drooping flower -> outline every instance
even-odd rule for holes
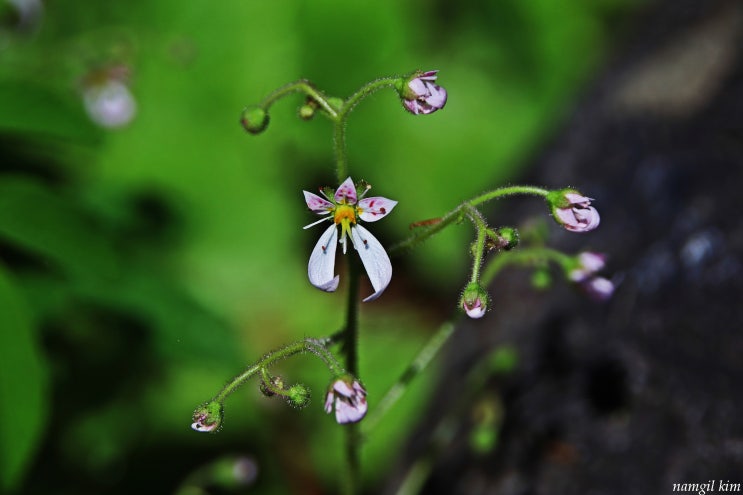
[[[404,107],[410,112],[414,114],[429,114],[445,107],[447,99],[447,93],[445,89],[435,83],[438,70],[417,73],[402,86],[398,88]]]
[[[348,237],[359,255],[375,292],[363,300],[366,302],[375,299],[385,290],[391,280],[392,268],[388,255],[379,241],[365,228],[358,224],[359,219],[366,222],[374,222],[386,216],[398,202],[382,197],[363,198],[369,187],[359,195],[350,176],[338,188],[335,192],[321,190],[325,198],[304,190],[305,200],[309,209],[316,213],[325,217],[304,227],[306,229],[327,220],[332,220],[333,224],[324,231],[311,253],[308,265],[308,277],[313,286],[328,292],[336,291],[339,283],[339,276],[334,274],[336,243],[342,244],[344,255],[347,251]],[[337,236],[340,228],[340,240]]]
[[[366,391],[358,380],[353,379],[353,377],[347,375],[334,380],[328,390],[324,407],[325,412],[329,414],[335,410],[336,421],[340,424],[353,423],[360,421],[365,415],[367,411]]]
[[[486,290],[480,286],[478,282],[470,282],[463,292],[460,301],[460,305],[469,318],[478,319],[485,315],[489,302],[489,296]]]
[[[568,189],[568,190],[553,191],[547,196],[547,200],[550,204],[554,219],[566,229],[573,232],[588,232],[598,227],[600,222],[600,217],[596,209],[591,206],[591,198],[584,197],[576,191]]]
[[[201,432],[207,432],[214,433],[218,431],[222,423],[223,413],[223,407],[221,403],[217,401],[211,401],[196,409],[193,414],[193,422],[191,426],[193,430]]]

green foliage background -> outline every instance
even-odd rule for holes
[[[450,97],[445,110],[423,118],[405,114],[393,91],[379,93],[360,105],[349,121],[348,139],[352,176],[373,183],[375,193],[400,201],[394,213],[375,227],[375,235],[388,244],[405,236],[410,222],[440,215],[463,200],[518,176],[519,168],[564,117],[588,76],[598,67],[616,27],[633,3],[608,0],[427,2],[422,0],[234,2],[94,2],[46,2],[40,23],[21,30],[11,3],[0,4],[0,327],[0,487],[9,493],[173,493],[197,467],[227,454],[251,455],[261,470],[251,493],[287,493],[309,484],[332,491],[337,487],[341,450],[340,428],[320,410],[328,376],[310,355],[280,365],[283,377],[308,384],[315,394],[311,408],[299,413],[249,387],[229,399],[224,430],[217,436],[197,434],[189,429],[191,411],[252,360],[292,339],[332,334],[342,322],[343,295],[317,292],[305,279],[307,256],[320,231],[300,229],[314,218],[305,208],[300,190],[333,184],[331,125],[320,117],[309,123],[295,118],[299,95],[274,106],[268,131],[257,137],[246,135],[238,124],[240,110],[284,83],[305,77],[329,94],[345,97],[371,78],[437,68]],[[382,300],[362,307],[362,373],[373,406],[447,312],[430,312],[431,300],[453,309],[467,270],[468,228],[453,228],[395,265],[397,274]],[[127,65],[138,112],[127,128],[105,131],[89,121],[81,101],[81,82],[90,72],[115,64]],[[378,484],[425,405],[434,376],[417,381],[365,450],[366,476]]]

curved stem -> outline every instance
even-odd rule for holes
[[[249,367],[242,373],[229,382],[213,399],[221,403],[232,393],[257,373],[261,373],[274,363],[278,361],[300,353],[308,351],[320,357],[325,363],[333,374],[338,375],[343,374],[344,370],[331,353],[315,339],[305,339],[290,344],[267,354],[255,364]]]
[[[546,197],[550,192],[543,188],[532,186],[509,186],[496,189],[483,194],[461,204],[443,216],[439,222],[414,234],[394,245],[387,251],[391,255],[398,255],[414,247],[420,243],[426,240],[446,227],[453,222],[462,218],[460,213],[470,210],[479,205],[491,200],[507,196],[520,194]]]
[[[467,202],[470,206],[476,206],[491,200],[507,196],[520,194],[523,195],[531,195],[545,197],[549,194],[550,191],[536,186],[508,186],[496,189],[483,194],[472,199]]]
[[[569,266],[573,261],[572,257],[554,249],[543,247],[536,247],[534,248],[526,248],[516,251],[502,252],[489,263],[487,265],[481,280],[481,284],[485,286],[489,285],[498,273],[508,265],[517,264],[527,265],[534,264],[544,261],[553,261],[563,267]]]
[[[395,77],[388,77],[375,80],[363,86],[347,99],[345,101],[335,117],[334,136],[334,151],[336,163],[336,172],[338,183],[342,183],[349,175],[348,170],[346,144],[346,124],[348,116],[357,104],[364,98],[381,89],[388,87],[394,87],[399,78]]]
[[[267,109],[274,103],[281,98],[295,92],[302,92],[309,96],[318,103],[333,120],[337,120],[338,116],[337,112],[328,101],[327,97],[313,86],[308,80],[300,80],[285,85],[277,89],[266,97],[260,104],[262,108]]]

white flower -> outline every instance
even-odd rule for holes
[[[336,420],[339,424],[354,423],[360,421],[365,415],[367,411],[366,391],[361,384],[350,376],[346,376],[341,378],[337,378],[331,385],[327,394],[324,408],[326,413],[330,414],[335,409]]]
[[[332,195],[321,190],[327,199],[304,190],[305,201],[310,210],[326,217],[303,228],[307,229],[326,220],[332,220],[333,224],[322,233],[311,254],[308,266],[308,277],[313,286],[328,292],[336,291],[339,283],[339,276],[334,274],[335,256],[337,243],[343,244],[343,254],[347,252],[347,241],[349,237],[360,257],[375,292],[363,300],[367,302],[377,298],[386,288],[391,280],[392,268],[388,255],[379,241],[365,228],[358,224],[359,219],[366,222],[374,222],[386,216],[398,202],[382,197],[373,197],[361,199],[366,191],[358,196],[354,183],[349,176]],[[340,240],[337,236],[340,228]]]

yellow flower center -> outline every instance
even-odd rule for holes
[[[334,224],[341,224],[341,237],[343,241],[348,233],[350,236],[350,229],[351,225],[356,223],[356,210],[354,207],[347,205],[338,205],[335,210],[334,217]]]
[[[343,223],[344,225],[356,223],[356,212],[354,207],[347,205],[338,205],[335,210],[334,217],[334,223],[339,224]]]

